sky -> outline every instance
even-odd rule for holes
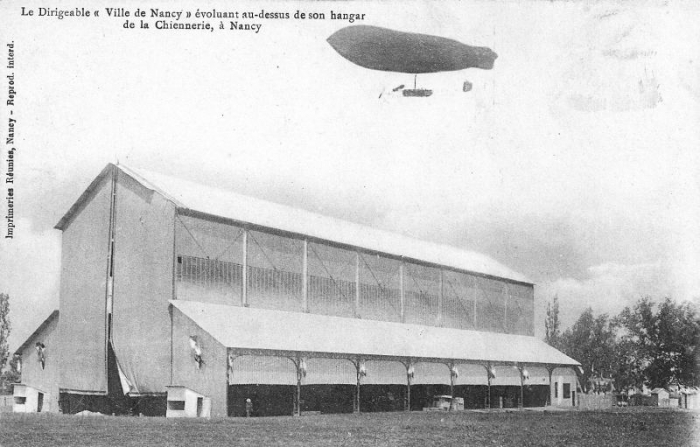
[[[21,3],[11,1],[0,4],[0,36],[6,54],[6,43],[14,40],[16,97],[15,238],[0,240],[0,291],[11,295],[11,348],[16,348],[58,305],[62,234],[52,228],[109,161],[149,170],[484,254],[535,282],[536,335],[543,336],[545,304],[557,295],[564,327],[571,325],[585,308],[613,315],[644,296],[700,301],[700,155],[700,73],[698,53],[700,7],[690,2],[409,2],[335,3],[313,2],[235,3],[152,3],[169,9],[289,12],[364,13],[362,24],[447,37],[471,45],[491,47],[498,55],[493,71],[474,69],[417,76],[418,86],[434,90],[430,98],[405,98],[391,89],[414,83],[411,75],[363,69],[342,58],[325,40],[350,22],[331,20],[262,20],[260,32],[224,30],[190,31],[123,29],[124,19],[106,17],[103,7],[99,18],[20,17]],[[10,107],[1,107],[0,120],[6,124]],[[465,79],[474,84],[471,92],[461,91]],[[141,5],[124,1],[125,8],[132,11]]]

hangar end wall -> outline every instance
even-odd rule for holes
[[[132,385],[132,391],[139,393],[164,393],[170,378],[170,319],[168,311],[168,300],[172,299],[173,281],[174,205],[159,194],[142,186],[127,175],[120,172],[117,179],[115,208],[113,322],[112,340],[118,363]]]
[[[84,200],[80,207],[63,228],[62,245],[60,300],[60,315],[58,357],[62,359],[60,375],[60,385],[62,389],[101,393],[106,393],[107,389],[105,328],[106,308],[105,304],[106,292],[106,280],[109,246],[109,230],[111,195],[111,176],[104,176]]]
[[[227,374],[227,349],[177,309],[171,306],[172,320],[172,385],[183,386],[199,393],[211,399],[211,417],[222,417],[227,416],[227,393],[228,389]],[[198,367],[190,342],[192,336],[197,337],[197,342],[202,352],[202,365]]]

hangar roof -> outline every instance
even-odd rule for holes
[[[530,281],[523,275],[512,270],[485,255],[441,244],[432,243],[291,207],[180,179],[140,169],[129,168],[123,165],[108,164],[82,195],[57,224],[56,228],[61,230],[67,227],[74,214],[77,213],[103,178],[115,169],[127,174],[146,188],[159,193],[174,203],[180,212],[193,212],[300,235],[385,254],[443,266],[531,285]]]
[[[51,322],[55,319],[59,317],[59,310],[54,310],[41,324],[15,351],[15,354],[18,355],[22,353],[27,347],[29,347]]]
[[[335,317],[312,314],[250,308],[172,299],[170,303],[227,348],[344,355],[363,355],[370,356],[501,362],[505,363],[512,362],[577,366],[581,364],[536,338],[528,336],[461,330],[369,320]]]

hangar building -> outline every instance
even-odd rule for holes
[[[56,225],[62,232],[60,306],[16,352],[22,357],[22,383],[15,387],[15,411],[100,411],[110,413],[233,416],[246,414],[246,400],[250,398],[254,416],[326,412],[419,410],[429,405],[435,396],[449,396],[454,407],[478,408],[575,404],[576,376],[573,370],[579,363],[534,337],[534,285],[486,257],[442,245],[433,244],[146,171],[109,163]]]

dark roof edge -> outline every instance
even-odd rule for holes
[[[98,175],[90,184],[87,188],[79,197],[53,228],[60,230],[65,230],[73,219],[83,207],[84,205],[96,190],[98,186],[106,176],[112,173],[118,167],[112,163],[108,163]]]
[[[17,355],[21,354],[22,351],[30,345],[31,341],[47,327],[54,319],[58,318],[59,314],[59,309],[55,309],[41,324],[26,340],[20,347],[15,350],[14,354]]]

